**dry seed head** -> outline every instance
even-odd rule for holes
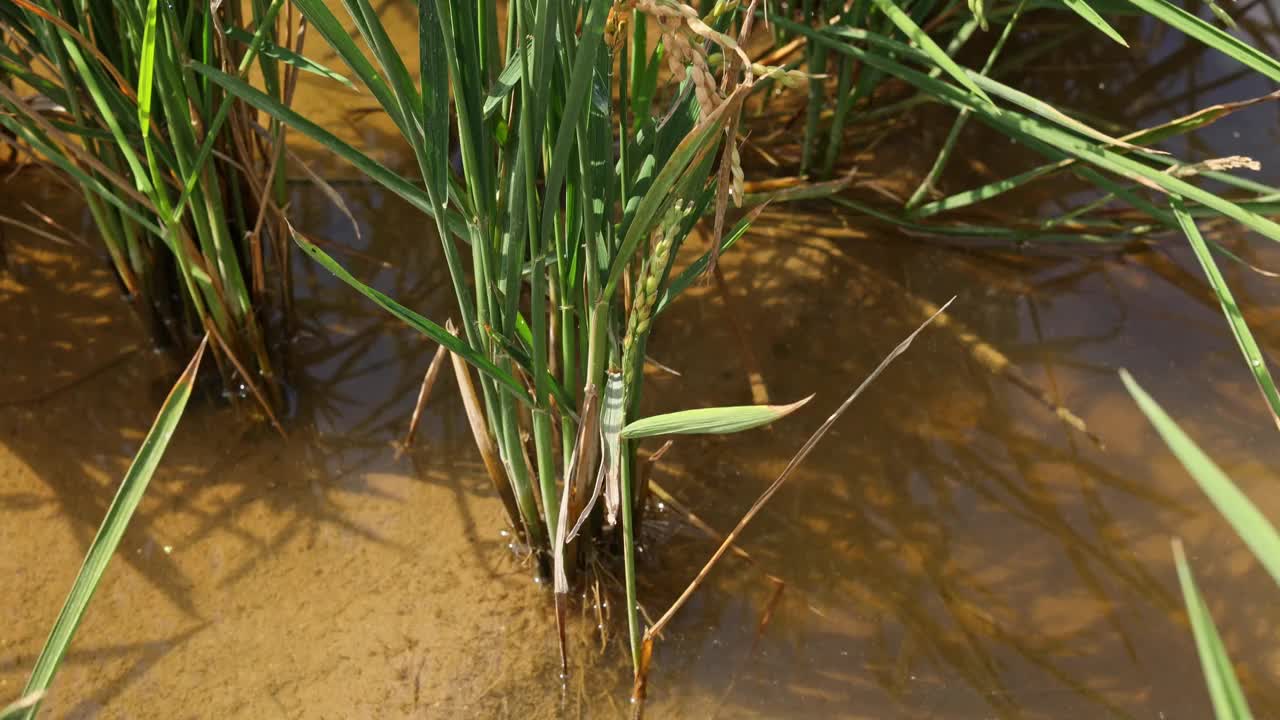
[[[1247,156],[1235,155],[1211,159],[1197,163],[1172,167],[1167,172],[1177,177],[1189,177],[1205,172],[1225,171],[1239,169],[1245,169],[1253,171],[1261,170],[1261,163]]]
[[[780,85],[797,86],[811,77],[801,72],[753,63],[734,38],[712,28],[693,7],[681,0],[634,0],[636,10],[653,18],[659,29],[672,73],[681,83],[687,79],[692,83],[694,96],[704,117],[709,117],[720,108],[737,89],[751,85],[757,75],[769,74],[777,77]],[[736,122],[730,122],[725,142],[730,146],[721,161],[720,176],[722,183],[726,177],[724,163],[729,163],[727,177],[729,184],[728,192],[739,208],[743,201],[745,179],[736,145]],[[709,17],[713,19],[737,6],[740,0],[717,0]],[[717,82],[707,50],[708,45],[720,48],[716,63],[724,75],[722,82]],[[717,234],[723,215],[723,194],[717,201]],[[678,203],[672,209],[678,213],[689,211]],[[658,267],[665,268],[665,260]]]
[[[735,204],[738,208],[742,206],[744,195],[745,178],[741,163],[741,159],[737,146],[733,145],[731,150],[730,161],[731,184],[730,191]]]
[[[1248,169],[1253,171],[1257,171],[1261,170],[1261,164],[1257,161],[1249,157],[1237,155],[1208,160],[1204,162],[1206,169],[1213,171],[1221,171],[1235,169]]]
[[[687,75],[685,68],[685,63],[673,53],[667,55],[668,66],[673,75],[678,81],[682,82],[686,79]]]
[[[711,28],[690,5],[674,0],[636,0],[635,8],[653,18],[658,25],[670,70],[679,82],[691,77],[694,84],[695,97],[704,116],[710,114],[724,102],[725,98],[717,82],[704,46],[705,40],[727,52],[733,51],[741,60],[740,66],[749,83],[753,76],[751,61],[732,38]]]

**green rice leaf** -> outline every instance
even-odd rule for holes
[[[976,96],[990,103],[990,98],[978,87],[964,70],[950,58],[946,51],[935,43],[916,23],[912,18],[891,0],[874,0],[876,6],[913,42],[937,65]]]
[[[1217,720],[1242,720],[1251,719],[1252,715],[1220,636],[1212,617],[1198,590],[1181,542],[1175,538],[1171,543],[1180,584],[1210,697]]]
[[[357,45],[354,39],[327,7],[324,0],[293,0],[293,5],[298,8],[310,24],[318,30],[335,52],[370,91],[403,133],[407,133],[408,123],[402,114],[389,86]]]
[[[967,74],[978,84],[990,93],[1039,116],[1053,123],[1074,131],[1107,145],[1112,145],[1139,152],[1167,155],[1166,153],[1139,146],[1101,132],[1088,125],[1069,116],[1048,103],[1016,89],[993,80],[979,73],[965,70]]]
[[[1239,101],[1214,105],[1149,128],[1126,135],[1119,139],[1139,145],[1149,145],[1171,137],[1178,136],[1209,125],[1236,112],[1264,102],[1272,102],[1280,99],[1280,90],[1269,94]],[[938,200],[918,207],[912,214],[917,218],[924,218],[938,213],[963,207],[992,198],[1038,179],[1066,170],[1079,163],[1079,159],[1071,158],[1065,160],[1040,166],[1031,170]],[[1265,194],[1271,192],[1272,188],[1252,180],[1223,172],[1211,172],[1202,175],[1253,193]],[[1158,162],[1176,163],[1172,158],[1151,158]]]
[[[518,47],[511,55],[507,62],[507,64],[499,75],[485,100],[483,107],[483,115],[487,119],[500,107],[503,100],[508,97],[521,80],[521,64],[525,53],[530,51],[530,44],[526,42]]]
[[[532,400],[521,384],[511,375],[497,366],[463,340],[439,325],[400,304],[388,296],[356,279],[329,255],[291,228],[293,238],[300,248],[336,277],[373,301],[385,310],[416,330],[445,347],[505,387],[520,401],[532,405]]]
[[[577,54],[572,67],[569,86],[545,181],[545,197],[549,199],[542,209],[540,233],[542,240],[541,247],[550,247],[552,243],[559,196],[570,161],[576,148],[575,135],[580,122],[585,120],[586,100],[592,96],[591,84],[595,71],[595,64],[602,41],[605,21],[611,6],[606,0],[592,0],[588,5],[588,11],[584,23]]]
[[[1165,0],[1128,0],[1132,5],[1198,41],[1265,75],[1275,82],[1280,82],[1280,60],[1257,48],[1253,47],[1191,13]]]
[[[24,697],[47,691],[87,610],[88,606],[169,442],[187,404],[207,342],[207,338],[201,344],[186,369],[178,379],[167,397],[124,478],[98,532],[89,548],[77,577],[22,693]],[[39,702],[32,704],[23,711],[23,718],[34,718]]]
[[[275,44],[263,42],[259,50],[260,54],[265,57],[274,59],[292,66],[302,71],[335,81],[353,90],[360,91],[347,77],[311,59]],[[254,35],[238,27],[231,26],[224,29],[227,36],[245,45],[249,45],[253,40]]]
[[[180,221],[188,200],[196,190],[196,186],[200,178],[204,177],[204,168],[213,154],[215,144],[220,136],[223,125],[229,116],[232,105],[232,95],[223,97],[212,119],[204,128],[205,138],[188,169],[179,198],[172,206],[172,212],[168,222],[176,224]],[[271,0],[271,3],[258,19],[258,26],[245,53],[241,57],[235,74],[242,79],[249,70],[268,34],[268,30],[274,27],[275,19],[284,4],[284,0]]]
[[[1141,152],[1168,155],[1161,152],[1138,146],[1103,133],[1057,109],[1052,105],[1010,86],[990,78],[986,74],[965,68],[956,68],[975,85],[991,95],[1012,103],[1053,123],[1103,143]],[[829,34],[864,40],[877,49],[893,50],[900,47],[915,55],[918,60],[925,62],[932,60],[932,56],[879,35],[855,28],[832,28]],[[987,107],[987,114],[999,114],[995,107]],[[981,104],[973,98],[969,98],[970,103]],[[988,95],[981,98],[989,101]],[[939,80],[932,81],[941,84]]]
[[[1280,535],[1267,519],[1249,499],[1232,481],[1194,442],[1163,409],[1154,399],[1149,396],[1127,371],[1122,369],[1120,376],[1126,388],[1173,453],[1196,481],[1215,506],[1233,527],[1261,564],[1271,575],[1280,585]]]
[[[139,70],[138,89],[138,114],[142,137],[145,141],[149,135],[152,97],[154,78],[158,0],[148,0]]]
[[[1274,241],[1280,241],[1280,225],[1234,202],[1109,148],[1091,143],[1075,134],[1012,110],[1000,109],[961,89],[897,62],[894,56],[908,56],[920,61],[928,61],[927,54],[873,33],[843,29],[828,31],[815,31],[777,17],[774,21],[780,26],[804,34],[816,42],[830,43],[839,50],[901,79],[937,99],[961,109],[969,108],[977,119],[1057,160],[1073,156],[1095,167],[1168,194],[1177,194],[1199,203],[1256,231]],[[834,39],[836,32],[842,37],[862,39],[876,46],[875,53],[852,44]],[[985,85],[997,82],[974,74]]]
[[[367,0],[343,0],[348,12],[355,21],[363,39],[381,68],[392,95],[397,104],[395,108],[384,106],[393,118],[402,118],[401,130],[411,145],[418,145],[423,134],[418,115],[421,99],[402,57],[393,45],[377,12]]]
[[[423,174],[427,191],[434,203],[442,210],[448,201],[450,103],[447,58],[437,5],[438,0],[419,0],[419,44],[422,114],[424,125],[424,163]]]
[[[1116,42],[1125,47],[1130,47],[1124,39],[1109,23],[1090,6],[1086,0],[1063,0],[1064,4],[1079,16]]]
[[[684,434],[731,434],[767,425],[797,410],[812,399],[812,395],[797,402],[786,405],[757,405],[702,408],[662,414],[640,419],[627,424],[621,431],[621,438],[634,439],[663,435]]]
[[[1274,422],[1280,429],[1280,396],[1267,364],[1224,278],[1217,267],[1209,248],[1180,197],[1171,196],[1171,207],[1179,225],[1185,234],[1217,298],[1238,345],[1271,413]]]
[[[8,129],[26,142],[43,157],[76,180],[81,186],[115,207],[128,217],[153,234],[161,236],[163,232],[150,215],[141,211],[130,202],[128,196],[120,191],[120,187],[126,191],[134,189],[117,176],[110,185],[87,173],[75,162],[55,146],[46,142],[42,136],[12,118],[0,115],[0,126]]]

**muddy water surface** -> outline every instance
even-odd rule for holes
[[[726,265],[735,316],[709,287],[688,294],[663,316],[650,354],[680,376],[653,368],[646,402],[655,411],[750,400],[734,318],[746,333],[774,401],[818,394],[811,406],[771,430],[725,439],[680,440],[651,474],[678,503],[652,506],[643,536],[641,601],[654,617],[678,594],[716,544],[683,511],[726,531],[850,388],[937,304],[957,295],[948,326],[933,328],[867,392],[741,539],[753,562],[728,557],[659,643],[650,685],[650,717],[960,718],[1059,717],[1205,718],[1211,713],[1171,565],[1169,538],[1181,536],[1259,717],[1280,716],[1277,589],[1160,443],[1122,389],[1115,370],[1126,366],[1272,517],[1280,517],[1274,431],[1193,259],[1174,242],[1155,252],[983,254],[927,244],[822,208],[769,213]],[[298,258],[298,330],[290,348],[293,400],[287,441],[209,397],[193,402],[77,638],[46,707],[51,717],[625,717],[628,680],[621,621],[606,621],[603,637],[590,599],[571,628],[574,673],[561,685],[549,595],[500,531],[503,517],[473,450],[451,379],[439,384],[414,450],[396,449],[433,348]],[[153,351],[95,252],[8,229],[0,290],[0,498],[0,698],[17,694],[123,471],[175,372],[175,361]],[[451,313],[450,289],[421,217],[375,187],[338,183],[361,232],[321,193],[298,183],[293,213],[359,275],[433,318]],[[1265,352],[1280,347],[1276,283],[1234,265],[1225,270]],[[4,213],[30,202],[87,236],[84,214],[64,189],[27,170],[5,186]],[[1225,154],[1235,139],[1274,136],[1277,114],[1266,108],[1215,127],[1182,150],[1191,155]],[[1066,425],[1009,377],[991,372],[1001,357],[1053,401],[1081,415],[1106,448]],[[398,159],[379,121],[330,109],[332,125]],[[1218,83],[1187,106],[1245,97],[1256,88]],[[1258,265],[1280,267],[1276,251],[1226,238]],[[1086,93],[1090,103],[1119,94],[1138,68]]]

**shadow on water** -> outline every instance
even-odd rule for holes
[[[1214,308],[1189,307],[1138,262],[1032,259],[1020,271],[997,270],[988,257],[869,240],[857,246],[772,238],[747,247],[730,277],[758,346],[768,348],[766,377],[775,400],[784,402],[818,389],[815,405],[760,437],[677,442],[654,476],[713,526],[727,530],[834,405],[922,316],[909,313],[911,294],[939,302],[958,293],[952,315],[1009,355],[1064,404],[1082,414],[1110,447],[1101,451],[1004,380],[993,376],[951,332],[932,330],[872,387],[743,538],[759,569],[737,563],[720,571],[718,587],[697,597],[658,648],[655,696],[694,679],[732,691],[694,714],[826,717],[941,716],[1154,716],[1162,707],[1169,717],[1205,705],[1168,558],[1167,538],[1174,532],[1224,550],[1235,542],[1127,403],[1114,372],[1123,364],[1157,388],[1196,432],[1230,464],[1266,456],[1267,424],[1225,330],[1208,323],[1174,332],[1162,315],[1173,301],[1179,313],[1212,321]],[[654,376],[654,410],[678,408],[694,392],[708,403],[743,402],[749,397],[725,317],[690,300],[665,319],[652,353],[685,377]],[[1267,579],[1236,556],[1230,572],[1198,556],[1197,569],[1234,589],[1219,598],[1226,617],[1244,618],[1234,637],[1245,659],[1269,649],[1251,626],[1270,625]],[[646,577],[691,576],[712,545],[687,528],[655,547],[659,558]],[[760,572],[776,573],[789,585],[754,655],[745,659],[770,588]],[[1254,707],[1275,709],[1279,688],[1260,672]],[[1237,477],[1259,491],[1275,474],[1256,465]],[[654,587],[658,612],[670,598],[670,587]],[[1063,283],[1072,265],[1089,267],[1089,273]],[[975,288],[973,276],[1004,278]],[[1225,389],[1212,381],[1219,373],[1233,380]]]

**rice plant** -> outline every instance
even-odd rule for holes
[[[58,0],[17,0],[0,4],[0,76],[12,81],[0,84],[0,127],[9,133],[3,139],[65,173],[78,185],[122,288],[161,340],[188,350],[205,334],[213,338],[217,357],[230,387],[247,387],[270,413],[277,381],[264,327],[267,304],[280,302],[288,294],[288,281],[282,257],[288,241],[277,214],[284,197],[283,127],[275,121],[259,128],[254,115],[189,66],[195,60],[241,75],[255,68],[269,94],[285,102],[292,86],[291,52],[275,44],[283,0],[219,3],[147,0],[81,3]]]
[[[460,327],[421,316],[354,277],[299,231],[297,245],[341,280],[450,351],[477,446],[514,529],[537,552],[543,572],[554,577],[559,621],[563,622],[566,597],[588,551],[612,537],[623,554],[631,653],[638,666],[642,631],[636,606],[635,527],[646,496],[636,474],[636,441],[655,433],[732,432],[758,426],[793,411],[797,405],[700,409],[657,418],[639,419],[646,347],[658,315],[745,231],[750,215],[722,234],[728,203],[742,201],[743,181],[734,134],[743,102],[757,78],[786,71],[753,64],[738,45],[750,30],[751,14],[721,6],[705,14],[673,0],[538,0],[510,3],[503,23],[497,1],[425,0],[418,5],[418,48],[395,48],[369,0],[344,2],[355,37],[321,0],[297,0],[293,3],[398,127],[416,161],[420,178],[403,177],[234,75],[206,63],[192,66],[199,74],[325,146],[433,218],[457,301]],[[713,240],[693,266],[674,268],[676,255],[702,216],[710,216]],[[417,82],[401,54],[417,57]],[[655,50],[647,40],[651,30],[661,34]],[[449,162],[456,143],[461,167]]]

